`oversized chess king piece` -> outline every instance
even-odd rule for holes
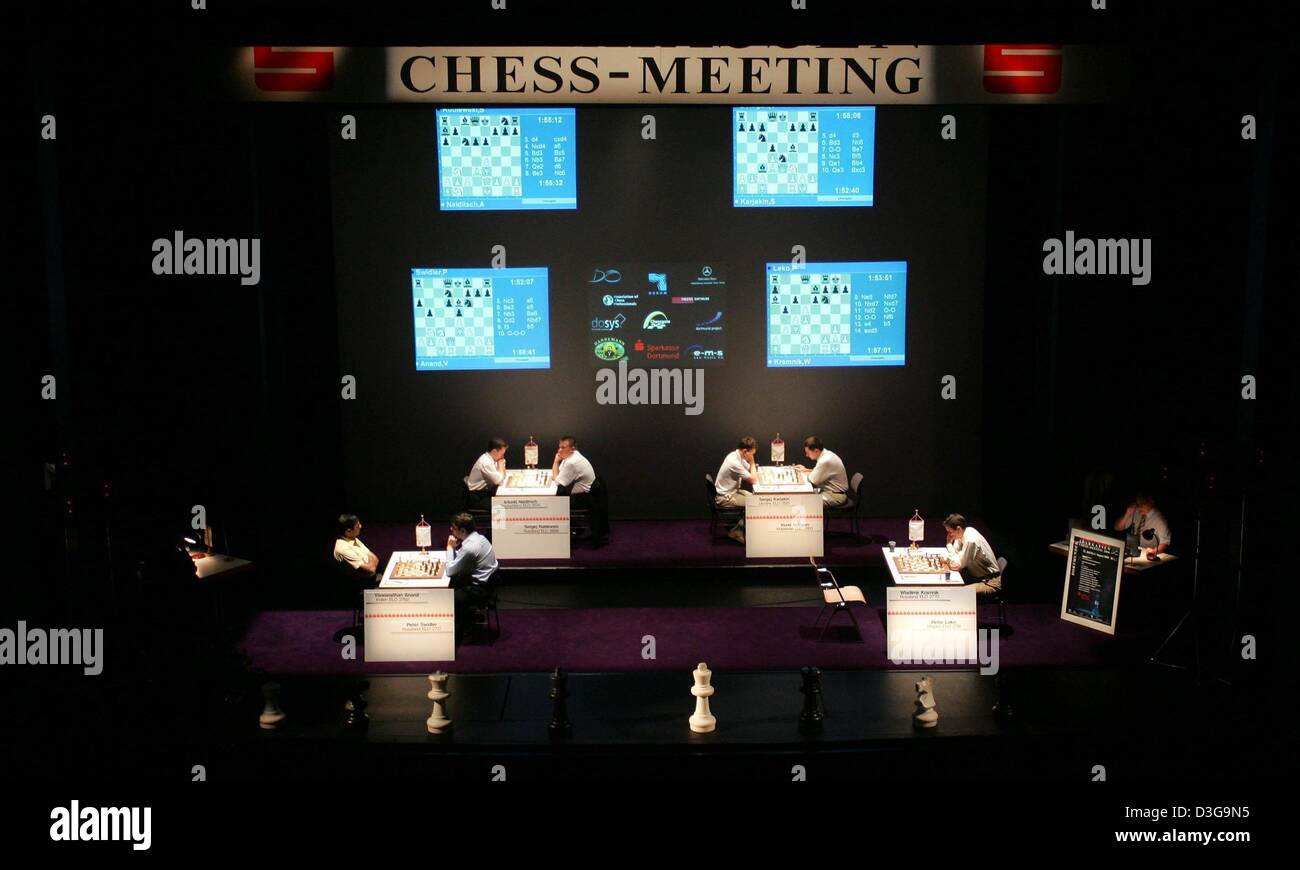
[[[714,731],[716,724],[716,719],[710,712],[709,698],[713,695],[715,690],[710,684],[712,673],[705,662],[701,662],[693,672],[695,683],[690,692],[696,697],[696,706],[694,714],[690,717],[689,722],[692,731],[698,733],[706,733]]]
[[[448,677],[445,673],[439,671],[427,676],[432,686],[426,697],[433,702],[432,713],[426,721],[427,730],[431,734],[441,734],[449,731],[452,723],[446,715],[444,704],[449,695],[445,688]]]
[[[914,725],[920,728],[932,728],[936,726],[939,718],[935,704],[931,677],[927,675],[915,683],[917,695],[913,717]]]
[[[281,685],[275,682],[267,682],[262,687],[262,693],[264,700],[264,709],[258,719],[260,728],[267,730],[275,730],[286,716],[279,704]]]

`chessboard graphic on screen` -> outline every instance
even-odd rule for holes
[[[416,371],[545,368],[550,366],[549,331],[548,269],[540,268],[480,269],[412,268],[412,300]]]
[[[906,261],[810,263],[798,268],[788,262],[767,264],[767,313],[768,367],[805,367],[905,365],[906,307]]]
[[[512,109],[461,108],[436,110],[440,205],[441,210],[500,210],[577,209],[576,116],[573,108],[539,109]]]
[[[724,364],[726,355],[727,283],[725,263],[689,263],[604,261],[592,264],[586,271],[588,325],[583,353],[599,368],[627,359],[627,365],[649,368]]]
[[[733,207],[873,206],[874,202],[874,164],[875,108],[870,106],[826,107],[738,107],[733,109]]]

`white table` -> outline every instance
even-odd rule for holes
[[[399,561],[412,559],[421,560],[427,559],[439,562],[446,562],[446,550],[430,548],[426,554],[419,551],[394,551],[391,556],[378,588],[385,589],[417,589],[448,588],[449,580],[445,572],[441,578],[396,578],[392,576]]]
[[[551,477],[549,468],[537,468],[535,469],[506,469],[504,482],[497,489],[495,494],[499,496],[555,496],[558,492],[558,487]]]
[[[251,561],[224,554],[216,553],[204,554],[200,551],[190,550],[189,555],[195,566],[197,579],[204,580],[220,575],[249,569],[253,565]]]
[[[810,493],[814,491],[805,474],[801,474],[792,466],[760,466],[758,470],[758,481],[753,486],[753,491],[759,494],[782,493]]]
[[[1159,554],[1160,558],[1154,561],[1148,559],[1145,555],[1131,556],[1125,557],[1123,570],[1125,574],[1138,574],[1178,560],[1177,556],[1168,552]],[[1059,541],[1049,545],[1049,550],[1054,553],[1069,558],[1068,541]]]
[[[894,556],[911,554],[922,555],[940,555],[946,562],[949,556],[947,548],[931,547],[921,547],[916,550],[911,550],[905,546],[899,546],[893,552],[886,546],[881,548],[895,586],[959,586],[965,584],[959,572],[951,571],[945,573],[902,573],[895,562]]]

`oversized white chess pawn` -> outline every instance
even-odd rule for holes
[[[915,703],[916,708],[913,715],[914,725],[920,728],[931,728],[936,726],[939,718],[934,697],[931,677],[927,675],[915,683],[915,688],[918,696]]]
[[[440,734],[450,730],[452,722],[446,715],[444,703],[450,694],[444,689],[449,675],[439,671],[427,676],[432,686],[427,696],[433,703],[431,715],[426,721],[427,730],[431,734]]]
[[[267,682],[262,687],[262,692],[264,699],[264,709],[259,718],[259,727],[265,730],[275,730],[286,717],[279,704],[280,686],[277,682]]]
[[[716,719],[710,712],[709,698],[713,695],[715,690],[711,685],[711,673],[706,663],[701,662],[693,672],[695,683],[691,691],[696,699],[696,706],[694,714],[690,717],[689,722],[692,731],[698,733],[706,733],[714,731],[716,724]]]

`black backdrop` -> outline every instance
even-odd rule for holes
[[[979,507],[987,109],[983,107],[878,107],[876,114],[875,201],[873,208],[732,208],[730,107],[577,107],[578,210],[574,211],[442,212],[438,208],[434,106],[336,109],[357,116],[357,140],[333,139],[334,254],[339,310],[340,371],[357,378],[357,399],[341,403],[345,490],[361,510],[398,519],[445,512],[456,505],[460,480],[493,434],[514,444],[512,468],[521,465],[520,444],[535,434],[548,463],[559,435],[570,433],[608,481],[615,517],[690,517],[706,511],[699,482],[746,433],[764,445],[779,431],[788,444],[788,459],[804,461],[797,442],[815,433],[865,477],[868,513],[900,515],[916,506],[941,504],[972,512]],[[593,265],[631,262],[710,263],[727,269],[727,363],[706,368],[703,413],[688,417],[678,405],[598,405],[586,293]],[[903,260],[907,262],[907,366],[796,370],[766,368],[764,263],[790,260],[793,245],[804,245],[808,261]],[[505,245],[509,266],[547,266],[550,271],[551,368],[546,371],[415,372],[413,358],[409,268],[487,266],[495,244]],[[957,140],[940,138],[941,115],[958,115]],[[956,376],[956,400],[940,399],[940,378]],[[642,139],[642,117],[656,117],[657,139]]]

